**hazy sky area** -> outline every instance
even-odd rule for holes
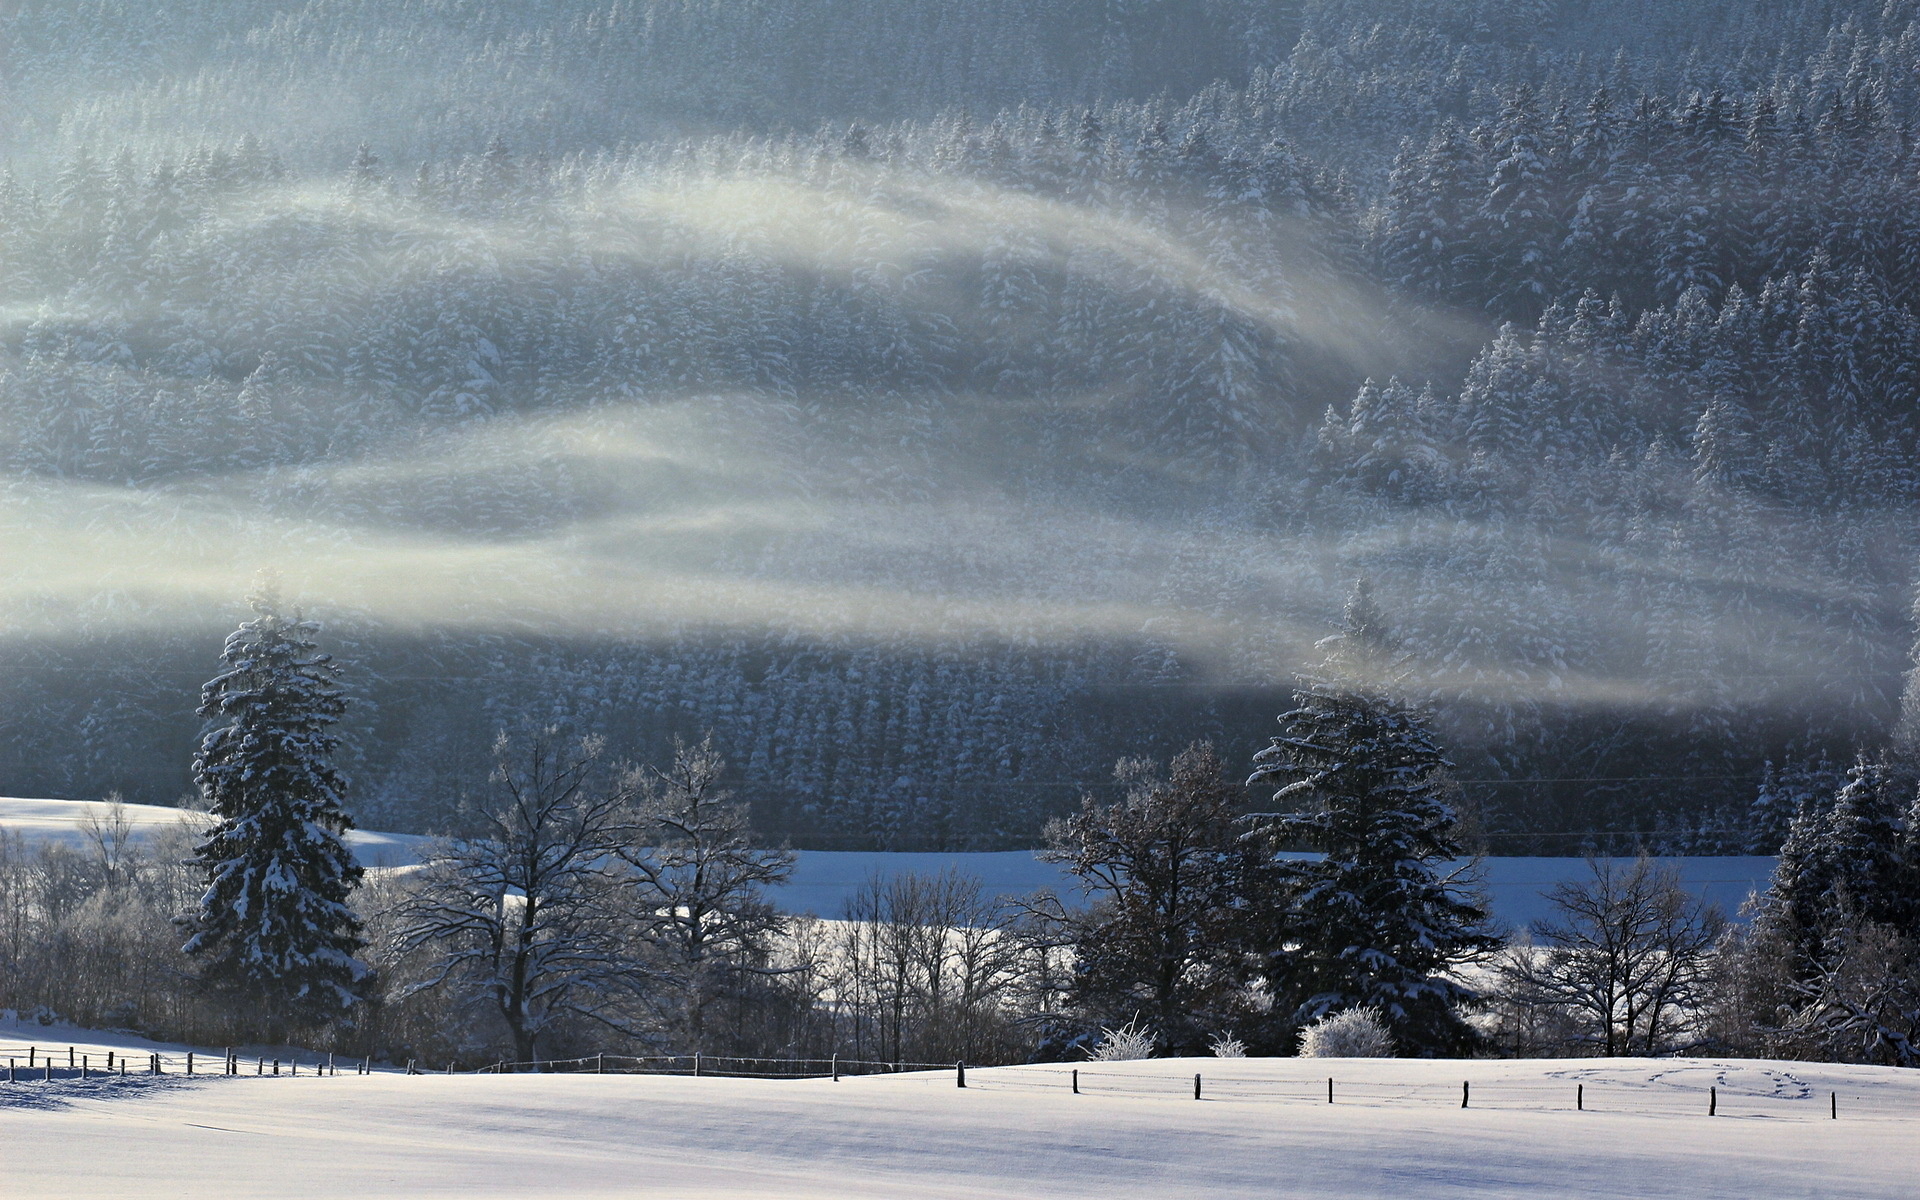
[[[1843,36],[1807,7],[1741,4],[1695,13],[1624,1],[1581,22],[1520,22],[1507,1],[1154,4],[1083,19],[1014,5],[674,5],[350,3],[119,4],[16,4],[0,15],[0,646],[10,663],[0,774],[16,790],[173,800],[185,775],[193,688],[262,571],[328,627],[363,701],[355,774],[367,805],[397,828],[427,828],[497,726],[536,717],[605,730],[636,756],[710,726],[747,792],[784,834],[838,848],[1021,845],[1123,754],[1164,755],[1201,736],[1243,765],[1364,576],[1394,631],[1377,682],[1431,707],[1477,800],[1507,836],[1646,835],[1672,850],[1748,849],[1747,808],[1767,761],[1809,768],[1883,742],[1898,717],[1915,556],[1913,163],[1916,76],[1900,19],[1863,3]]]

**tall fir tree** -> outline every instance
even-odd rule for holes
[[[286,611],[271,587],[249,598],[255,615],[226,639],[223,671],[203,686],[199,715],[213,722],[194,760],[194,779],[216,821],[191,861],[208,879],[197,912],[183,919],[193,932],[182,949],[202,962],[202,978],[222,993],[258,1005],[272,1032],[347,1019],[362,998],[369,968],[356,956],[365,944],[349,896],[362,874],[343,838],[353,823],[343,804],[344,781],[330,763],[341,742],[332,730],[345,711],[337,664],[315,646],[318,624]]]
[[[1462,856],[1456,811],[1447,798],[1449,765],[1419,712],[1391,696],[1380,680],[1393,655],[1384,618],[1363,583],[1355,588],[1346,608],[1345,627],[1318,673],[1296,694],[1296,707],[1279,718],[1283,732],[1256,756],[1250,785],[1279,784],[1274,800],[1294,807],[1262,817],[1258,827],[1274,844],[1318,850],[1320,858],[1279,863],[1279,873],[1291,896],[1288,929],[1296,1019],[1303,1022],[1350,1008],[1370,1006],[1381,1010],[1402,1054],[1424,1055],[1464,1053],[1476,1039],[1460,1013],[1475,995],[1448,975],[1451,968],[1491,950],[1498,942],[1483,931],[1487,914],[1464,892],[1454,862]]]

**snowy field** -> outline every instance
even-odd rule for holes
[[[42,842],[59,841],[84,852],[89,846],[82,822],[89,813],[105,813],[106,804],[82,801],[0,797],[0,829],[17,834],[29,849]],[[361,865],[371,867],[397,867],[416,861],[419,846],[429,839],[411,835],[359,830],[349,833],[347,840]],[[130,804],[121,806],[136,841],[144,841],[160,830],[173,828],[183,821],[196,824],[209,819],[202,814],[173,807]]]
[[[1081,1065],[1078,1096],[1064,1066],[971,1069],[963,1092],[950,1072],[801,1081],[606,1075],[229,1077],[0,1082],[0,1195],[12,1200],[73,1200],[84,1197],[325,1197],[346,1196],[793,1198],[926,1197],[1275,1197],[1516,1200],[1553,1196],[1765,1200],[1804,1197],[1906,1199],[1920,1174],[1920,1074],[1889,1069],[1721,1060],[1428,1061],[1208,1059]],[[0,1026],[0,1058],[71,1039],[98,1064],[108,1049],[145,1055],[150,1043],[32,1026]],[[1717,1088],[1719,1116],[1707,1116],[1708,1088]],[[1471,1108],[1460,1109],[1461,1082],[1471,1081]],[[1193,1100],[1193,1073],[1201,1072],[1204,1100]]]
[[[979,877],[990,892],[1001,895],[1025,895],[1046,887],[1074,896],[1073,881],[1055,866],[1038,861],[1031,852],[971,853],[904,853],[809,851],[799,853],[791,881],[768,894],[784,910],[838,918],[851,895],[872,875],[909,871],[929,873],[951,866]],[[1504,857],[1484,860],[1484,887],[1496,919],[1515,929],[1550,914],[1543,895],[1558,881],[1587,879],[1587,866],[1580,858]],[[1719,904],[1732,917],[1751,891],[1765,888],[1775,860],[1769,857],[1699,857],[1667,859],[1680,868],[1683,885]],[[19,833],[28,844],[59,839],[80,850],[87,846],[80,822],[84,814],[101,806],[81,801],[0,798],[0,828]],[[358,860],[367,867],[399,867],[415,862],[426,837],[357,829],[347,838]],[[204,819],[179,809],[129,804],[124,808],[139,837],[181,821]]]

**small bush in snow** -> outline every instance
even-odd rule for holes
[[[1100,1044],[1089,1055],[1090,1061],[1107,1062],[1136,1060],[1150,1058],[1155,1047],[1156,1037],[1152,1030],[1138,1025],[1134,1020],[1117,1029],[1102,1027]]]
[[[1246,1047],[1243,1041],[1229,1034],[1222,1034],[1210,1043],[1209,1049],[1215,1058],[1246,1058]]]
[[[1325,1016],[1302,1031],[1299,1052],[1300,1057],[1328,1058],[1335,1057],[1392,1057],[1393,1041],[1378,1009],[1361,1006]]]

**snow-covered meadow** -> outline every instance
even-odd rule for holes
[[[1402,1198],[1677,1197],[1732,1200],[1910,1196],[1920,1167],[1920,1075],[1895,1069],[1734,1060],[1659,1059],[1490,1061],[1191,1059],[1079,1065],[1080,1095],[1065,1065],[972,1069],[960,1091],[951,1072],[793,1081],[613,1075],[350,1075],[0,1083],[0,1194],[14,1200],[184,1196],[296,1197],[442,1195],[467,1198],[549,1196],[776,1197],[1277,1197]],[[30,1026],[0,1026],[0,1057],[56,1039],[94,1057],[154,1048],[139,1040]],[[1471,1081],[1471,1107],[1461,1110],[1461,1083]],[[1707,1115],[1709,1088],[1717,1089],[1718,1115]]]
[[[62,843],[76,850],[87,850],[89,840],[85,823],[89,817],[104,820],[110,807],[106,803],[57,799],[0,797],[0,832],[16,834],[28,848],[50,842]],[[430,839],[412,835],[353,829],[345,837],[360,865],[373,868],[405,866],[417,860],[421,845]],[[191,810],[154,805],[124,804],[120,806],[132,842],[144,843],[156,835],[185,823],[197,828],[210,818]]]

